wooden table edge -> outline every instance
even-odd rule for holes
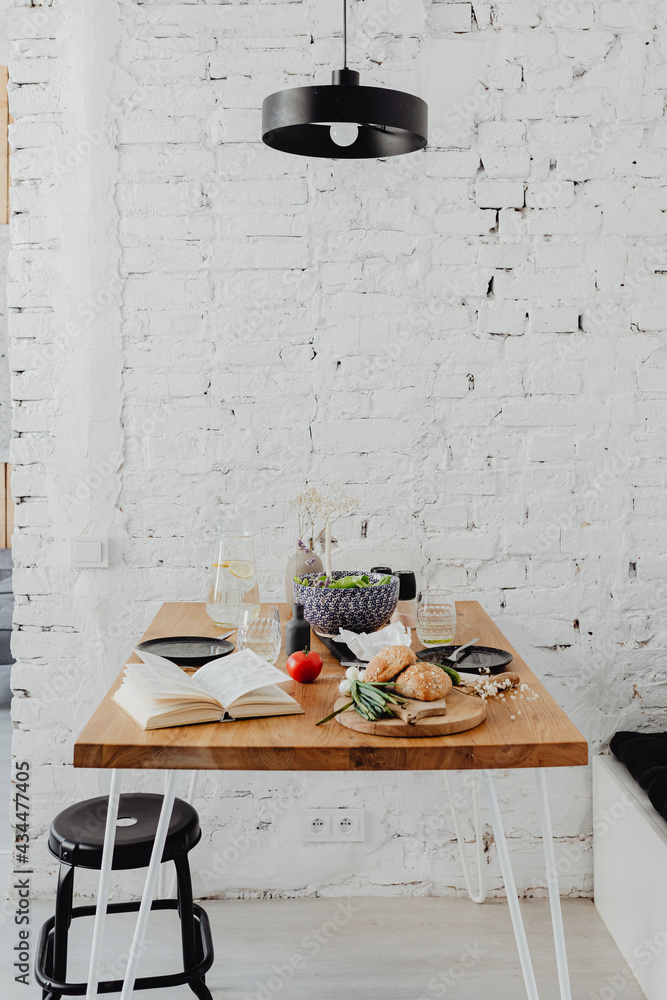
[[[401,745],[396,747],[366,745],[347,748],[324,748],[318,753],[311,748],[242,748],[237,755],[232,747],[218,748],[168,747],[163,752],[149,747],[143,753],[123,745],[80,743],[75,744],[73,765],[78,768],[94,768],[202,770],[320,771],[435,770],[497,770],[522,768],[586,766],[589,762],[588,743],[582,741],[560,744],[526,745],[516,744],[509,748],[500,762],[498,746],[475,747],[473,751],[454,746],[421,747],[422,756],[433,756],[433,763],[422,761],[417,767],[411,762],[410,741],[400,740]]]

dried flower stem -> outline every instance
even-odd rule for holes
[[[355,512],[358,508],[358,501],[347,494],[339,483],[334,483],[329,489],[328,493],[322,493],[314,486],[308,487],[294,498],[292,505],[296,508],[299,528],[299,539],[312,551],[326,529],[327,521],[333,525],[339,518]]]

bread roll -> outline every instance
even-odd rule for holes
[[[390,646],[382,650],[371,659],[365,672],[364,681],[369,682],[388,682],[406,668],[416,662],[416,654],[407,646]]]
[[[395,681],[395,690],[401,696],[427,702],[437,700],[445,697],[452,687],[452,681],[448,674],[438,666],[427,663],[418,663],[409,667],[400,674]]]

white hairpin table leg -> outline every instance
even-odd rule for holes
[[[496,795],[492,772],[484,769],[483,776],[501,868],[506,890],[508,904],[525,984],[528,1000],[539,1000],[536,982],[519,904],[499,807]]]
[[[120,792],[120,771],[114,768],[111,773],[111,781],[105,827],[104,841],[91,949],[86,996],[86,1000],[96,1000],[97,996],[102,954],[104,930],[108,901],[110,876],[112,865]]]
[[[536,775],[539,813],[542,831],[554,940],[561,1000],[571,1000],[571,991],[560,899],[552,828],[546,782],[545,769],[537,768]]]
[[[192,770],[186,800],[189,804],[193,804],[196,793],[197,784],[199,772],[196,770]],[[174,868],[171,878],[169,888],[168,898],[174,898],[176,893],[176,872]]]
[[[175,794],[176,771],[169,771],[167,777],[164,796],[140,907],[131,946],[120,1000],[128,1000],[132,995],[139,961],[144,945],[145,935],[165,844],[172,812]]]
[[[192,770],[187,795],[187,803],[192,804],[196,794],[196,792],[199,774],[199,770]]]
[[[165,872],[166,865],[162,864],[160,867],[154,899],[161,899],[165,898],[165,890],[166,870]]]
[[[475,835],[475,850],[477,865],[477,891],[473,891],[471,874],[463,834],[461,829],[459,813],[452,790],[449,772],[444,772],[451,813],[460,853],[466,887],[470,899],[477,904],[483,903],[486,898],[486,890],[484,860],[484,849],[481,834],[481,821],[479,801],[479,788],[477,776],[473,771],[472,801],[473,805],[473,816]]]
[[[155,896],[156,899],[161,899],[165,898],[165,887],[167,874],[166,870],[170,863],[160,865]],[[166,771],[164,775],[164,785],[163,794],[166,794],[167,785],[170,772]]]

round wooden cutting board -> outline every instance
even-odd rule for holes
[[[445,735],[463,732],[475,727],[484,721],[487,708],[486,703],[476,696],[464,695],[452,688],[448,694],[446,700],[446,715],[433,715],[419,718],[413,723],[408,723],[402,719],[394,718],[381,719],[376,722],[367,721],[353,709],[341,713],[334,718],[342,725],[354,730],[375,735],[404,738],[418,738]],[[409,700],[407,711],[429,710],[429,703]],[[340,697],[334,706],[336,710],[347,703],[348,699]]]

